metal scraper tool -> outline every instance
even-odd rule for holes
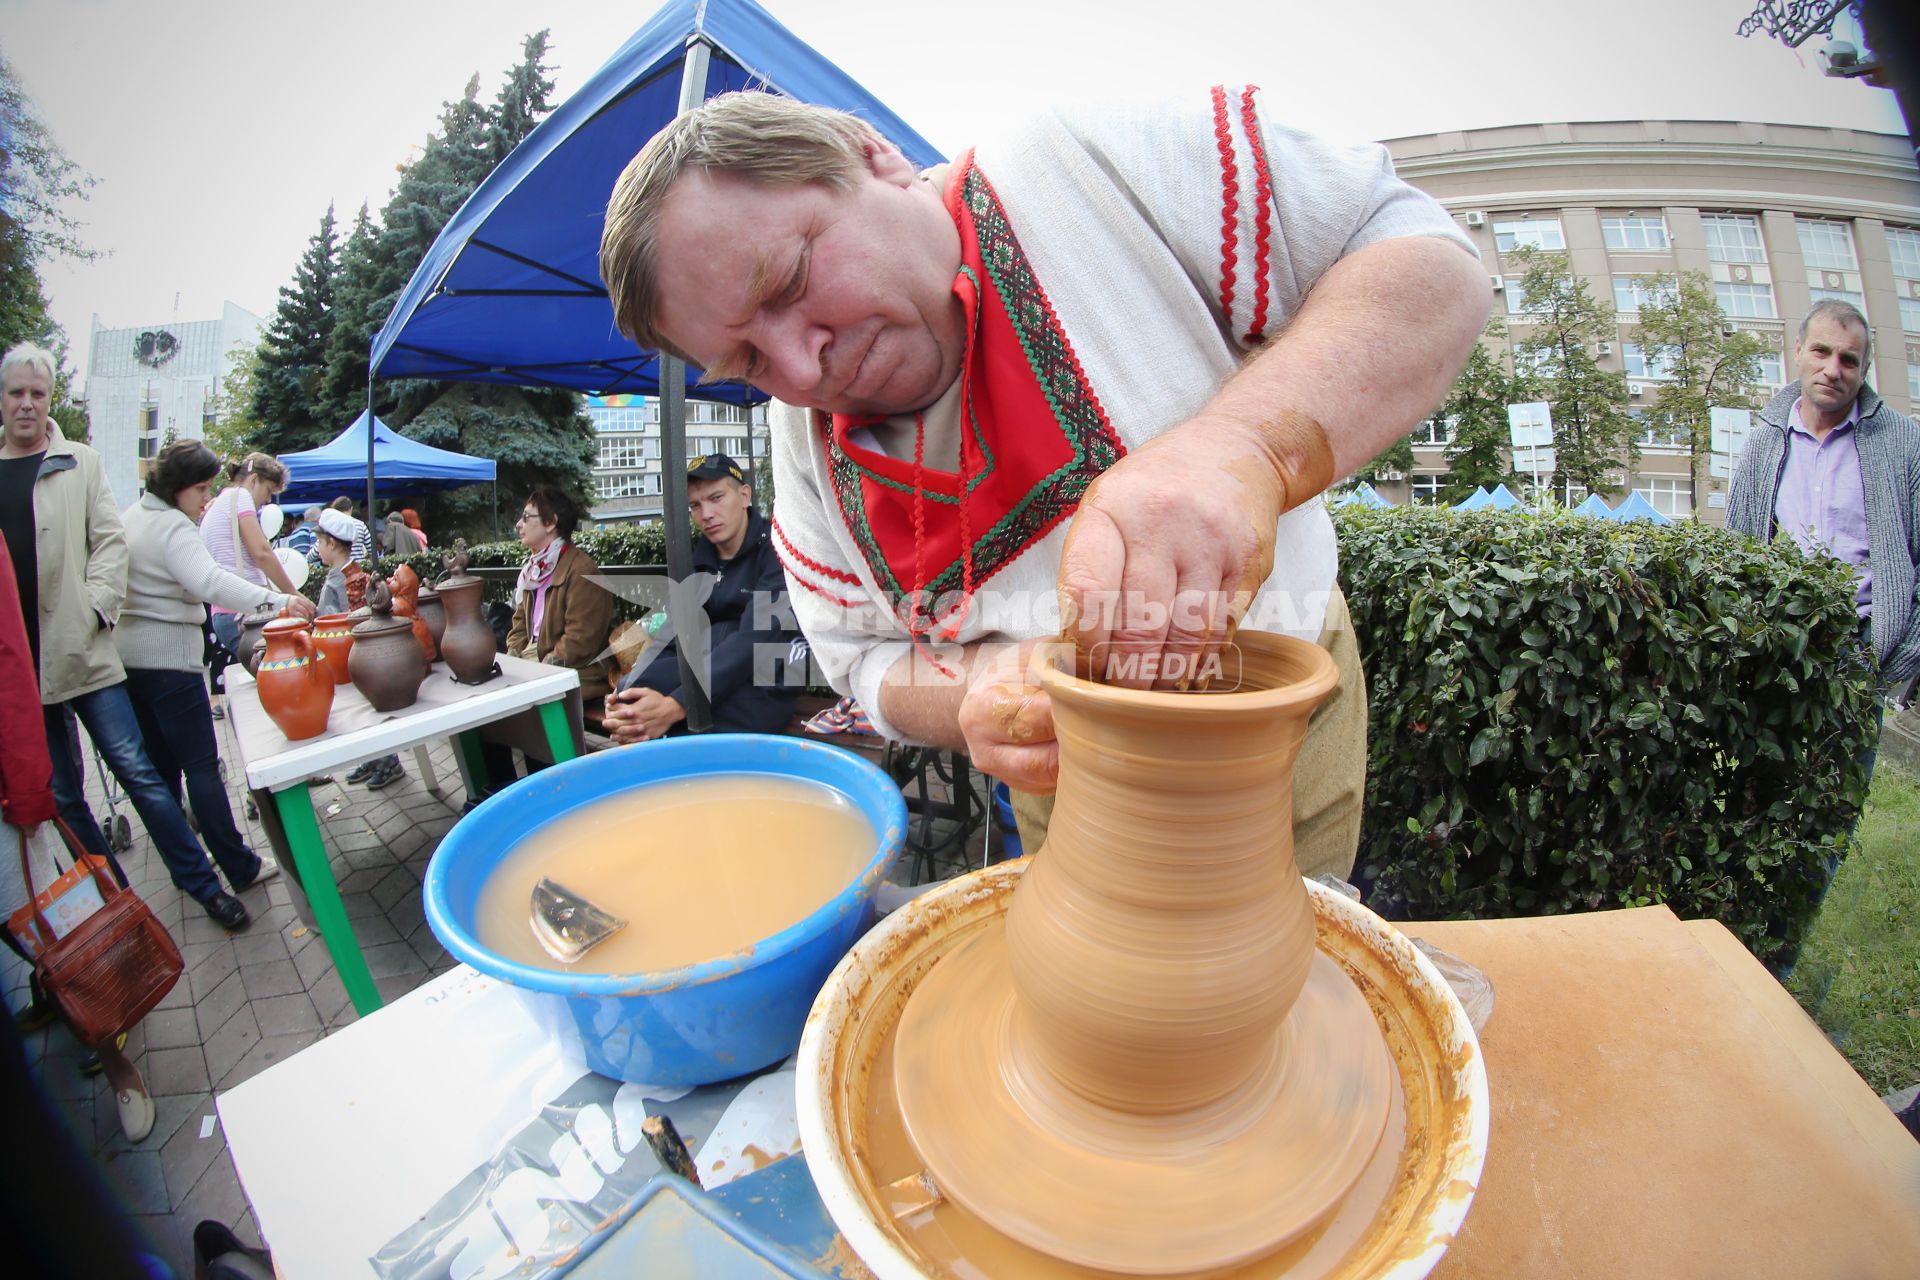
[[[625,921],[599,908],[580,895],[544,876],[532,890],[530,924],[536,937],[547,952],[562,963],[573,963],[595,946],[626,926]]]

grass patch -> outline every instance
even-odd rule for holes
[[[1920,781],[1883,758],[1876,769],[1868,804],[1858,831],[1861,848],[1843,863],[1787,987],[1874,1090],[1882,1095],[1920,1082]]]

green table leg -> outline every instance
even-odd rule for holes
[[[275,793],[274,799],[303,888],[332,959],[356,1011],[363,1016],[381,1008],[384,1004],[365,962],[343,904],[321,837],[311,802],[309,786],[304,782]]]
[[[483,794],[490,784],[482,744],[476,731],[466,730],[452,736],[461,762],[464,775],[463,779],[469,799]]]
[[[540,705],[538,709],[550,749],[553,753],[553,763],[557,764],[574,758],[573,738],[564,700],[558,700]]]

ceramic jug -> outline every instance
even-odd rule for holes
[[[455,678],[466,683],[481,683],[494,672],[497,649],[494,633],[482,610],[483,580],[468,573],[465,541],[456,540],[454,557],[447,564],[450,574],[438,583],[436,589],[445,613],[445,625],[439,648],[441,654]]]
[[[297,741],[315,737],[326,731],[335,685],[323,654],[316,647],[308,623],[294,618],[279,618],[263,626],[264,648],[255,677],[261,706],[289,740]]]
[[[241,617],[241,633],[234,656],[249,673],[256,675],[261,659],[263,641],[262,630],[268,623],[285,616],[283,611],[269,607]]]
[[[349,665],[349,654],[353,643],[352,620],[348,613],[317,616],[312,622],[314,645],[325,656],[328,669],[336,685],[350,682]]]
[[[431,642],[429,661],[436,661],[439,657],[439,645],[445,631],[445,612],[438,593],[431,588],[422,586],[415,601],[416,617],[426,626]]]
[[[413,630],[413,619],[393,615],[391,595],[384,583],[376,583],[368,594],[369,617],[354,627],[348,667],[352,681],[375,711],[390,712],[413,705],[427,668]]]

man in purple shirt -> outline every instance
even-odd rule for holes
[[[1731,484],[1727,527],[1766,539],[1786,532],[1807,552],[1823,551],[1853,566],[1857,579],[1856,605],[1885,686],[1901,690],[1920,672],[1920,625],[1916,620],[1916,579],[1920,577],[1920,426],[1884,403],[1864,382],[1872,351],[1872,334],[1861,311],[1844,301],[1817,301],[1800,327],[1795,356],[1799,376],[1759,413]],[[1877,737],[1866,758],[1869,776],[1877,753]]]

